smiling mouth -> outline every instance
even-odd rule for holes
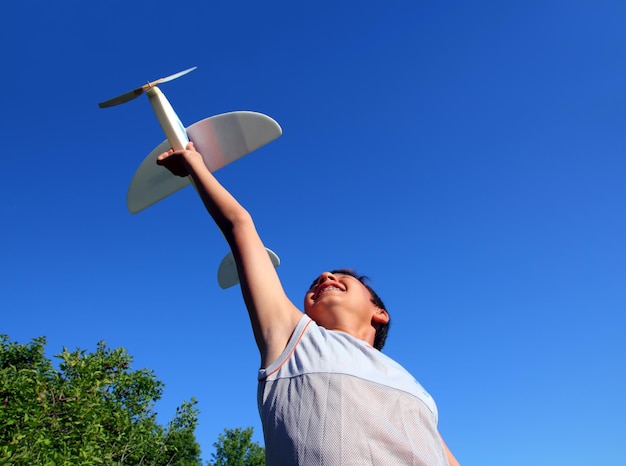
[[[342,292],[344,291],[344,290],[336,286],[332,285],[324,287],[320,290],[314,298],[314,301],[317,302],[320,297],[328,291],[335,290]]]

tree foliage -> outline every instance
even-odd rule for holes
[[[252,426],[247,428],[225,429],[223,434],[219,434],[218,441],[213,444],[216,450],[212,455],[212,462],[207,463],[211,466],[265,466],[265,449],[256,442],[252,441],[253,430]]]
[[[6,335],[0,335],[0,437],[0,465],[118,465],[200,465],[200,449],[194,434],[198,413],[194,399],[181,405],[166,429],[158,423],[152,406],[162,395],[163,385],[149,369],[131,370],[132,357],[123,349],[110,349],[102,341],[92,354],[80,349],[69,353],[66,349],[54,356],[61,361],[56,368],[44,354],[45,338],[39,337],[24,345],[11,342]]]

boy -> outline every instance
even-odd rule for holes
[[[458,465],[436,430],[437,410],[433,400],[403,368],[378,350],[383,346],[378,337],[377,349],[373,347],[378,335],[385,332],[390,318],[381,301],[359,276],[348,270],[323,272],[304,296],[304,315],[287,297],[249,214],[206,168],[201,156],[190,142],[186,150],[164,152],[156,161],[178,176],[191,176],[205,206],[229,243],[235,260],[244,298],[261,358],[258,399],[265,440],[267,464],[294,465],[346,464],[365,465],[413,464],[418,465]]]

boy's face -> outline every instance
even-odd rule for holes
[[[379,308],[372,302],[372,297],[368,289],[356,278],[348,274],[324,272],[314,281],[304,298],[304,309],[307,315],[313,319],[317,324],[331,330],[347,330],[343,328],[346,323],[366,326],[371,325],[373,321],[388,320],[387,312]]]

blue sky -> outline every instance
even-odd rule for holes
[[[618,1],[430,2],[162,2],[27,1],[2,3],[0,132],[3,142],[0,218],[0,331],[21,342],[45,334],[50,354],[78,347],[92,351],[101,339],[134,355],[136,368],[150,367],[167,386],[156,409],[165,424],[182,401],[195,395],[202,413],[197,434],[207,460],[223,427],[253,426],[262,442],[255,397],[258,357],[238,288],[220,290],[215,272],[228,247],[190,188],[134,216],[125,209],[126,190],[137,165],[164,138],[145,98],[102,111],[96,104],[151,80],[197,65],[197,71],[161,87],[185,124],[231,110],[254,110],[273,116],[285,131],[280,139],[216,173],[221,182],[252,212],[265,243],[282,257],[279,272],[288,295],[299,305],[310,280],[325,269],[350,266],[368,275],[394,319],[385,352],[408,368],[438,401],[441,432],[462,465],[597,465],[622,461],[626,410],[626,268],[626,160],[626,4]]]

